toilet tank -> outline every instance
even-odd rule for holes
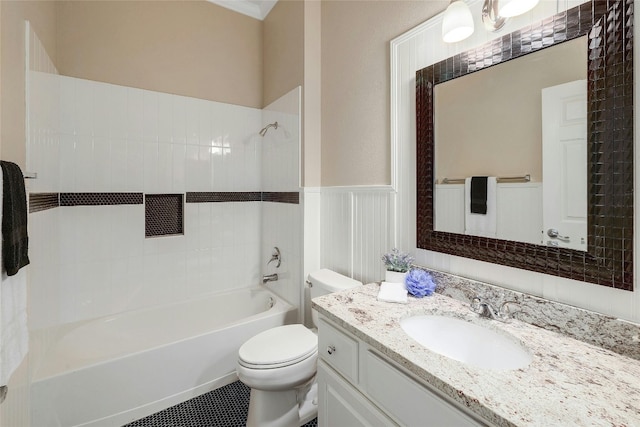
[[[312,299],[316,297],[356,287],[362,285],[362,282],[356,280],[343,275],[328,269],[323,269],[310,273],[308,277],[311,284],[310,287],[310,296]],[[312,310],[313,326],[317,326],[318,315],[316,310]]]

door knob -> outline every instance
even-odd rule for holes
[[[569,242],[570,240],[570,236],[563,236],[559,235],[559,233],[557,229],[551,228],[547,231],[547,235],[552,238],[556,238],[557,239],[565,242]]]

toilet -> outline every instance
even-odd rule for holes
[[[318,353],[317,334],[300,323],[277,327],[261,332],[244,343],[239,350],[236,370],[240,380],[251,389],[247,423],[247,427],[299,427],[317,416],[317,386],[315,379]],[[360,282],[327,269],[322,269],[309,275],[311,298],[359,286]],[[317,313],[313,310],[313,324],[317,326]]]

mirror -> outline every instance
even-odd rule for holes
[[[587,37],[583,36],[482,70],[434,85],[435,178],[434,209],[435,230],[463,234],[474,234],[473,220],[464,204],[465,193],[464,178],[474,176],[496,176],[499,182],[488,207],[496,213],[477,218],[494,221],[492,237],[534,244],[546,244],[586,251],[587,227],[586,84],[575,85],[577,93],[567,93],[567,83],[587,80]],[[540,231],[559,228],[563,234],[553,239]],[[555,159],[569,153],[580,157],[581,165],[573,165],[578,159]],[[543,117],[560,108],[562,123],[555,116]],[[545,104],[563,101],[560,105],[542,105],[543,93],[547,94]],[[553,132],[552,124],[561,126],[562,132]],[[559,89],[563,95],[549,99]],[[575,170],[581,174],[575,177],[570,172]],[[570,122],[566,118],[567,112],[572,114]],[[579,192],[581,200],[573,200]],[[567,128],[571,135],[564,135]],[[567,95],[570,101],[567,108]]]
[[[417,246],[421,248],[627,290],[633,290],[633,0],[602,2],[592,0],[550,18],[418,71],[416,75],[417,151]],[[520,242],[512,240],[442,231],[434,229],[434,201],[436,173],[435,119],[437,106],[434,102],[434,89],[437,85],[585,35],[588,39],[587,64],[587,201],[587,251]],[[477,139],[488,138],[482,134]]]

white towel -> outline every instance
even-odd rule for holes
[[[497,181],[496,177],[488,177],[487,182],[487,214],[479,214],[471,213],[471,177],[465,178],[465,234],[470,235],[495,238],[497,229],[497,220],[496,218],[497,204],[496,196],[497,192]]]
[[[408,295],[405,285],[402,283],[398,283],[382,282],[380,288],[377,298],[379,301],[399,303],[408,303],[407,293]]]
[[[16,275],[8,277],[3,264],[2,264],[0,282],[0,386],[7,385],[12,374],[19,367],[27,353],[28,349],[27,309],[27,276],[24,267]],[[0,225],[2,216],[2,203],[0,198]],[[2,190],[2,176],[0,172],[0,197]],[[3,253],[0,249],[0,261]]]

